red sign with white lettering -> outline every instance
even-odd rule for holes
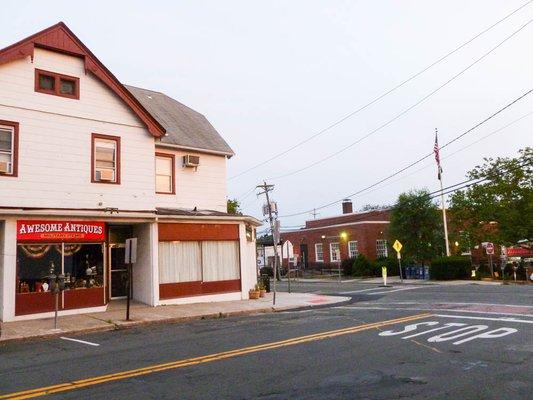
[[[38,220],[19,220],[17,223],[17,240],[24,242],[100,242],[105,241],[105,222],[81,221],[60,221]]]

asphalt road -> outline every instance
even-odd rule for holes
[[[293,290],[350,296],[352,300],[341,305],[243,317],[207,320],[69,337],[89,344],[59,338],[8,344],[0,347],[0,399],[4,398],[99,399],[391,399],[399,398],[428,399],[531,399],[533,388],[533,286],[484,286],[472,285],[450,286],[418,286],[410,284],[388,288],[354,283],[293,284]]]

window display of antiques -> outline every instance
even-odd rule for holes
[[[63,274],[65,278],[65,290],[83,289],[103,286],[103,244],[79,244],[61,243],[59,244],[18,244],[17,249],[17,293],[49,292],[50,288],[47,277],[52,274]]]

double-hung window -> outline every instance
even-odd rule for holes
[[[376,242],[376,258],[384,258],[388,257],[387,240],[382,239],[378,239]]]
[[[0,121],[0,176],[17,176],[18,168],[18,158],[17,160],[18,152],[18,123],[5,121]]]
[[[338,242],[332,242],[334,243],[330,243],[330,262],[339,262],[340,260],[340,247]]]
[[[156,153],[156,193],[167,194],[175,194],[175,180],[174,175],[175,163],[175,159],[174,155],[170,154],[162,153]]]
[[[315,246],[315,258],[316,262],[324,262],[323,245],[322,243],[316,243]]]
[[[97,134],[92,134],[92,182],[119,184],[120,182],[120,137]]]
[[[356,258],[358,255],[358,242],[356,241],[350,241],[348,242],[349,258]]]

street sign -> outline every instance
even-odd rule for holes
[[[486,245],[485,250],[486,248],[486,254],[489,255],[493,255],[494,253],[494,247],[493,243],[488,242]]]
[[[137,253],[137,238],[129,238],[131,239],[126,239],[125,254],[125,263],[128,264],[132,264],[136,263]]]
[[[398,253],[400,252],[403,246],[399,240],[396,240],[393,245],[394,250]]]

